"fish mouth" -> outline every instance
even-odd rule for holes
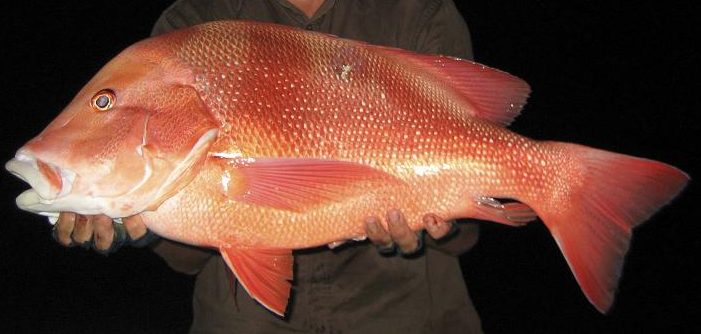
[[[51,214],[48,212],[42,212],[41,208],[45,208],[50,207],[53,202],[58,199],[65,196],[71,192],[73,183],[76,177],[76,173],[67,168],[63,168],[45,161],[40,160],[23,150],[19,150],[15,157],[6,163],[5,168],[11,173],[29,184],[31,188],[21,194],[16,198],[16,202],[19,208],[28,211],[35,212],[46,215]]]

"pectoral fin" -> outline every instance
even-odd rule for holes
[[[254,249],[220,248],[222,256],[229,267],[249,295],[265,307],[283,318],[289,298],[293,276],[293,257],[290,249]]]
[[[367,193],[369,189],[388,185],[402,183],[396,177],[375,168],[357,163],[341,161],[316,159],[302,159],[288,158],[282,159],[264,158],[262,159],[221,159],[225,177],[222,181],[222,187],[227,196],[233,200],[290,211],[301,212],[311,207],[332,202],[341,202],[350,198]]]

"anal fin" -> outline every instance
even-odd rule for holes
[[[518,227],[523,225],[538,218],[538,217],[534,210],[525,204],[517,202],[502,203],[502,201],[489,197],[482,196],[476,199],[478,215],[474,218],[484,219]]]
[[[242,248],[219,248],[226,263],[249,295],[265,307],[279,316],[284,317],[291,290],[291,281],[293,277],[293,260],[292,251],[288,249],[264,249]]]

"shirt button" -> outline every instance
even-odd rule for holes
[[[306,25],[305,29],[308,30],[314,30],[314,26],[313,24],[309,24],[307,25]]]

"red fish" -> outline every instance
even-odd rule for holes
[[[633,229],[674,198],[689,180],[686,173],[663,163],[568,143],[530,140],[505,128],[518,115],[531,89],[519,78],[479,64],[454,58],[418,54],[270,24],[247,22],[214,22],[138,42],[109,62],[42,133],[23,146],[6,167],[33,187],[16,198],[20,208],[48,216],[63,211],[119,217],[141,214],[148,228],[166,238],[219,250],[248,293],[273,312],[284,315],[292,281],[292,249],[312,247],[364,236],[363,217],[381,214],[393,206],[402,209],[413,230],[423,229],[421,217],[430,211],[445,219],[472,217],[517,226],[540,217],[556,240],[585,295],[599,311],[606,312],[612,303]]]

